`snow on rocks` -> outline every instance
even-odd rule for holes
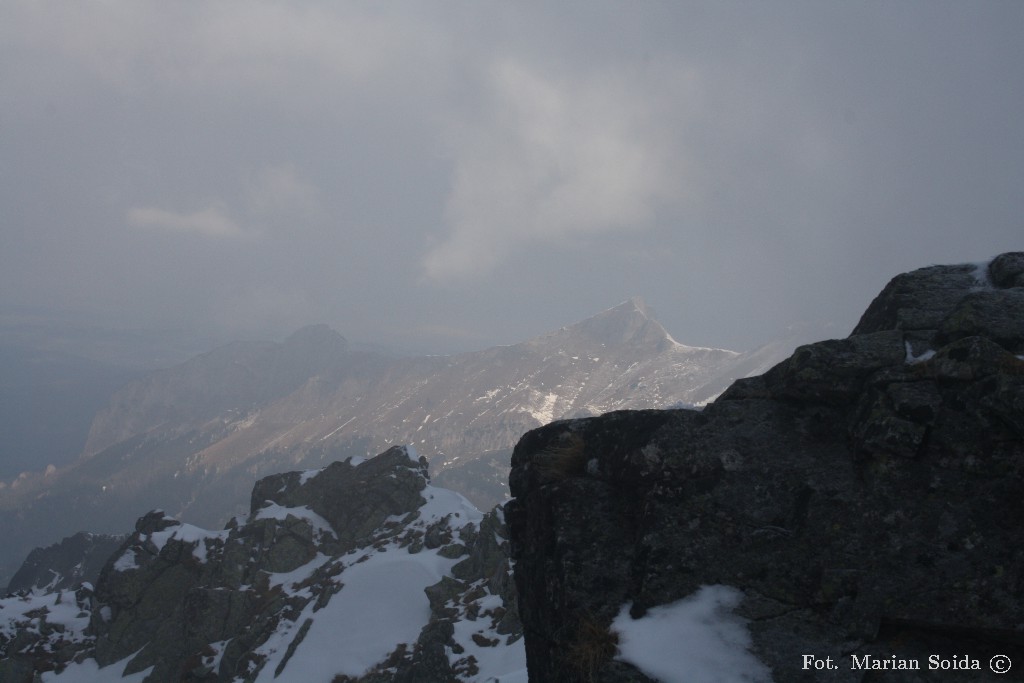
[[[647,675],[665,683],[684,683],[695,680],[710,683],[732,683],[738,681],[762,683],[772,681],[768,668],[750,653],[751,641],[744,622],[731,611],[742,599],[742,593],[734,588],[718,585],[703,587],[695,593],[677,602],[652,608],[640,619],[629,618],[630,604],[624,605],[611,627],[618,635],[618,659],[631,663]]]
[[[90,601],[93,593],[91,584],[82,584],[78,591],[26,592],[0,599],[0,655],[0,680],[15,680],[20,662],[11,655],[16,655],[22,661],[52,661],[61,667],[92,645],[93,638],[85,634],[90,618]]]
[[[249,516],[233,518],[224,531],[204,530],[155,511],[138,520],[136,531],[108,561],[95,588],[83,587],[79,593],[29,594],[0,601],[0,656],[25,652],[33,656],[11,659],[18,672],[48,671],[46,679],[60,682],[179,680],[182,671],[196,679],[226,681],[331,681],[340,676],[357,677],[423,670],[427,679],[472,681],[525,679],[525,655],[516,613],[503,523],[496,514],[482,515],[463,495],[427,484],[426,463],[412,447],[397,447],[365,462],[337,462],[320,470],[273,475],[256,484]],[[0,667],[0,680],[21,680],[7,673]]]
[[[227,538],[228,531],[215,532],[210,531],[188,524],[179,524],[168,529],[149,534],[148,539],[155,547],[159,553],[171,539],[193,546],[191,551],[198,562],[207,562],[207,548],[211,541],[222,541]]]
[[[129,657],[123,660],[105,667],[100,667],[94,659],[86,659],[81,662],[73,662],[59,673],[53,672],[46,672],[41,675],[42,683],[106,683],[115,679],[123,683],[143,683],[152,671],[152,667],[130,674],[123,674],[126,665],[131,658]]]
[[[256,651],[267,656],[266,662],[257,681],[288,683],[304,683],[308,681],[329,681],[337,674],[361,676],[383,660],[401,645],[411,646],[429,619],[430,609],[423,589],[439,580],[455,562],[430,551],[414,554],[391,546],[362,555],[339,574],[340,591],[314,615],[314,605],[309,605],[294,623],[311,623],[300,641],[273,637]],[[282,673],[274,675],[289,651],[292,655]],[[289,650],[290,642],[298,642],[294,649]]]
[[[456,613],[457,617],[453,622],[452,644],[444,649],[450,664],[457,675],[468,681],[496,679],[502,681],[527,681],[526,659],[524,644],[518,632],[509,634],[502,627],[502,619],[507,613],[507,607],[503,598],[498,594],[492,593],[488,583],[482,580],[472,584],[461,600],[453,598],[444,606]]]
[[[916,355],[914,354],[910,341],[905,342],[906,356],[905,363],[912,365],[928,361],[934,357],[937,352],[933,349],[928,349]]]

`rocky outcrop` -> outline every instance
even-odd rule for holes
[[[875,299],[850,337],[805,346],[761,377],[740,380],[704,410],[622,412],[552,424],[526,434],[515,448],[510,484],[514,500],[506,507],[531,679],[555,681],[645,681],[643,662],[616,654],[615,624],[639,622],[657,606],[673,605],[705,586],[725,585],[743,593],[734,613],[745,620],[752,652],[777,681],[976,681],[1024,679],[1024,551],[1019,541],[1024,499],[1024,253],[1005,254],[984,265],[936,266],[898,276]],[[1015,666],[1003,676],[989,670],[993,655],[1009,655]],[[918,663],[921,670],[879,669],[879,663]]]
[[[81,532],[48,547],[33,550],[13,577],[7,588],[8,593],[33,590],[44,591],[75,590],[83,583],[95,583],[106,561],[118,548],[125,539],[125,535],[96,534]]]
[[[274,475],[257,482],[248,515],[232,520],[222,532],[206,531],[154,511],[139,519],[134,532],[108,560],[95,586],[84,584],[77,592],[25,593],[0,601],[0,679],[14,683],[30,683],[38,673],[85,666],[99,667],[111,680],[139,672],[146,681],[252,681],[288,673],[283,680],[443,682],[473,680],[494,652],[524,660],[501,511],[482,515],[458,494],[428,484],[426,460],[409,447],[395,447],[368,461],[335,462],[323,469]]]

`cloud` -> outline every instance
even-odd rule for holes
[[[417,45],[430,35],[429,30],[419,30],[411,17],[376,10],[372,7],[295,5],[277,2],[229,3],[207,6],[200,21],[195,22],[195,40],[202,53],[201,66],[214,69],[213,74],[219,82],[226,76],[262,83],[272,80],[288,80],[304,70],[313,70],[312,76],[320,76],[325,72],[348,81],[365,81],[394,66],[393,62],[412,45]],[[189,77],[206,78],[204,74],[192,71]]]
[[[255,217],[272,220],[282,218],[293,220],[297,218],[317,219],[323,212],[317,187],[303,178],[293,163],[285,163],[274,165],[265,165],[250,178],[247,184],[245,201],[249,212]]]
[[[447,236],[425,254],[422,264],[427,276],[436,281],[481,275],[518,250],[537,244],[568,244],[573,239],[617,231],[638,231],[650,226],[658,207],[683,201],[687,198],[684,161],[661,135],[670,128],[657,122],[658,112],[650,92],[638,92],[628,73],[604,72],[572,80],[555,78],[513,60],[497,62],[488,74],[489,100],[481,119],[453,137],[456,155],[453,185],[446,204]]]
[[[440,339],[448,341],[454,340],[478,343],[486,339],[486,335],[477,329],[470,329],[463,327],[433,323],[416,326],[411,332],[417,336],[435,339]]]
[[[160,230],[179,233],[190,233],[212,238],[227,238],[242,237],[244,233],[240,226],[226,214],[225,210],[220,205],[213,205],[205,209],[192,213],[177,213],[153,207],[141,207],[129,209],[126,216],[127,223],[134,227]]]
[[[171,308],[180,324],[219,325],[220,307],[203,308],[230,284],[223,309],[291,324],[278,310],[329,315],[356,336],[397,338],[426,323],[485,330],[491,340],[508,342],[640,293],[664,312],[666,327],[695,345],[749,346],[782,321],[860,314],[880,280],[923,262],[986,258],[1020,242],[1019,182],[1022,173],[1019,89],[1007,88],[1021,53],[1021,3],[907,9],[721,3],[697,12],[673,2],[626,9],[619,3],[332,3],[325,0],[228,0],[217,3],[0,1],[0,108],[5,113],[0,155],[13,170],[0,185],[5,221],[0,252],[0,302],[102,310],[163,325]],[[458,333],[416,331],[437,351]],[[520,279],[515,293],[501,277],[514,263]],[[258,306],[263,295],[280,302],[269,312]]]
[[[213,238],[265,237],[269,230],[285,225],[292,229],[296,224],[318,222],[324,214],[317,187],[303,178],[293,163],[264,165],[244,178],[242,191],[235,204],[236,211],[229,210],[227,202],[219,201],[202,210],[190,213],[175,212],[155,207],[135,207],[126,211],[126,222],[133,227],[177,233],[191,233]],[[247,229],[243,229],[233,215],[241,215]]]
[[[215,288],[206,304],[211,318],[220,329],[236,335],[251,336],[267,335],[274,330],[294,330],[301,326],[325,319],[324,306],[307,289],[290,283],[236,281],[232,282],[220,282]]]
[[[31,70],[37,81],[48,73],[56,79],[49,86],[62,91],[71,85],[67,74],[131,94],[149,89],[183,95],[249,92],[276,106],[298,108],[312,104],[322,106],[348,87],[378,88],[382,78],[393,78],[408,67],[407,56],[413,53],[421,65],[447,50],[447,37],[438,32],[427,17],[370,6],[252,0],[248,2],[179,4],[114,2],[59,7],[45,3],[11,2],[0,7],[0,42],[20,57],[31,55],[43,63]],[[29,72],[27,68],[0,65],[5,77]]]

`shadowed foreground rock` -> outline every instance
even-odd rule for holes
[[[897,276],[874,301],[850,337],[805,346],[764,375],[739,381],[706,410],[621,412],[549,425],[526,434],[515,448],[507,512],[531,681],[649,681],[606,649],[597,661],[579,656],[629,601],[633,618],[717,583],[736,587],[747,596],[735,611],[747,620],[754,654],[771,669],[774,681],[955,681],[1024,680],[1024,395],[1024,254],[1003,254],[987,266],[936,266]],[[867,671],[851,667],[851,655],[916,660],[921,671]],[[840,668],[826,673],[802,668],[804,653],[832,659]],[[952,662],[978,664],[978,669],[927,669],[933,653]],[[1000,677],[988,670],[991,656],[1011,656],[1014,668]]]

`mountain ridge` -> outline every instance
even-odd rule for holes
[[[215,527],[244,508],[249,489],[258,478],[280,470],[319,467],[332,460],[368,456],[400,443],[413,443],[427,457],[439,484],[458,488],[485,509],[506,498],[508,455],[521,433],[558,418],[591,415],[624,408],[650,408],[705,403],[766,359],[751,354],[683,346],[674,341],[639,299],[631,299],[575,324],[517,344],[448,356],[400,357],[353,349],[340,334],[323,325],[300,329],[282,343],[237,342],[195,357],[175,367],[157,371],[124,387],[95,418],[85,456],[47,476],[33,475],[0,492],[0,519],[8,521],[0,536],[7,553],[0,581],[8,579],[28,551],[79,531],[120,533],[116,519],[131,519],[154,505],[200,526]]]
[[[732,351],[679,345],[650,314],[640,299],[634,298],[560,330],[521,343],[447,356],[389,358],[365,353],[357,355],[341,344],[319,358],[320,366],[304,365],[297,368],[258,372],[262,355],[281,366],[280,358],[288,358],[294,340],[308,334],[336,334],[325,326],[304,328],[280,345],[252,344],[224,347],[134,384],[114,398],[114,405],[98,417],[91,432],[86,455],[91,455],[129,437],[156,429],[165,424],[195,420],[208,421],[211,412],[247,414],[232,422],[239,431],[251,428],[247,421],[264,414],[271,421],[291,423],[311,414],[310,402],[329,403],[330,412],[347,416],[354,406],[343,405],[345,400],[357,401],[369,382],[387,385],[397,376],[395,385],[424,384],[435,374],[462,368],[462,382],[479,378],[489,372],[488,364],[500,366],[525,362],[550,362],[553,356],[564,355],[567,362],[600,363],[602,354],[628,349],[629,353],[696,354],[703,363],[723,363],[742,355]],[[598,395],[588,402],[572,395],[549,396],[558,391],[518,397],[519,407],[540,423],[585,409],[595,413],[619,407]],[[308,419],[291,439],[331,439],[352,431],[345,418],[326,425],[312,425]],[[691,391],[690,402],[700,403],[725,387],[722,381],[705,391]],[[485,391],[500,390],[503,378],[506,388],[515,377],[491,378]],[[289,437],[276,433],[262,444],[264,448],[290,442]],[[204,389],[197,375],[211,378],[212,391]],[[143,408],[154,407],[151,417],[139,416]],[[415,417],[422,420],[437,416],[424,411]],[[165,378],[177,377],[178,385],[160,382]],[[367,418],[350,422],[354,427],[366,424]],[[380,422],[389,419],[374,414],[370,419]],[[165,394],[178,391],[182,396],[169,398]],[[180,405],[188,405],[188,414],[178,410]],[[654,399],[638,407],[653,407]],[[412,433],[396,437],[411,440]],[[393,385],[399,394],[406,387]],[[140,388],[149,382],[151,391]],[[447,444],[436,446],[444,453]],[[577,349],[569,356],[565,348]],[[572,369],[563,368],[563,376]]]

